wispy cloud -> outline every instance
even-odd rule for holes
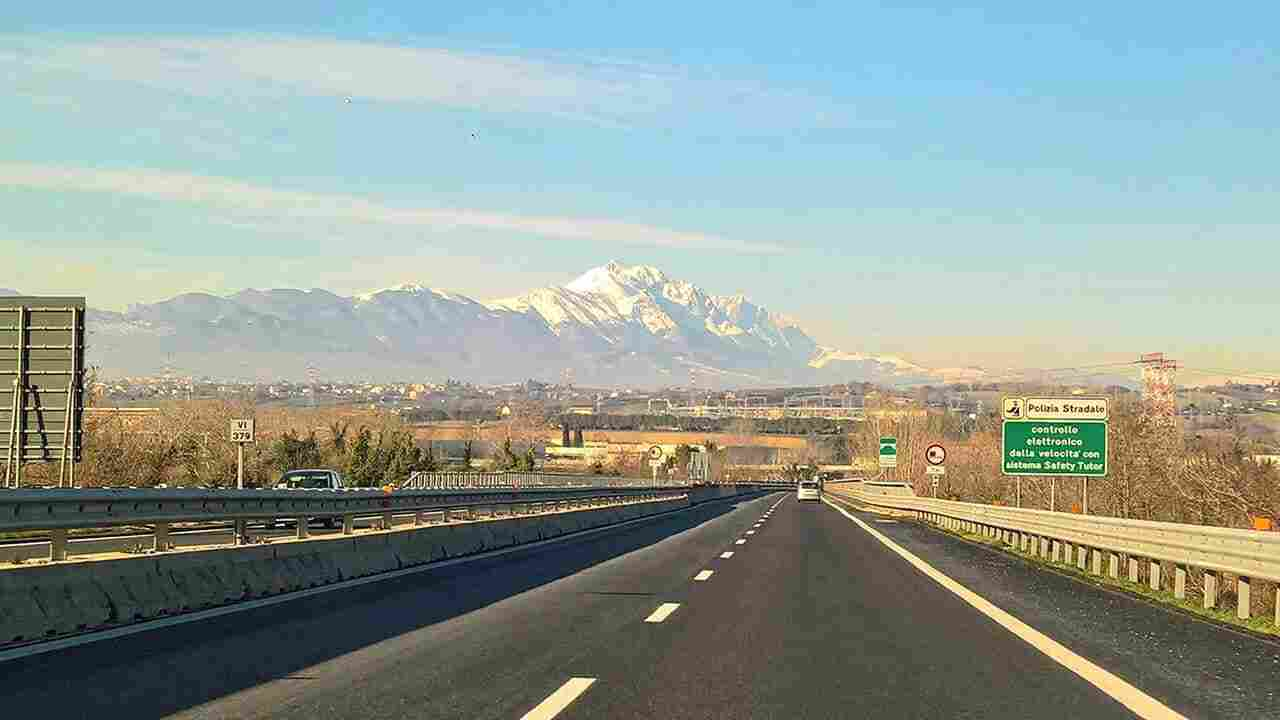
[[[52,36],[0,37],[0,67],[7,63],[17,70],[69,72],[100,81],[116,81],[204,97],[330,96],[365,101],[442,106],[505,113],[534,113],[611,125],[731,113],[735,123],[826,125],[844,113],[833,102],[803,93],[697,74],[691,70],[603,58],[541,57],[298,37],[253,35],[216,37],[154,36],[83,39]]]
[[[358,223],[439,230],[473,229],[519,233],[559,239],[677,248],[726,250],[745,253],[770,254],[783,251],[777,244],[742,241],[703,233],[682,231],[610,219],[509,214],[470,209],[397,207],[354,196],[276,189],[225,178],[145,169],[116,170],[0,162],[0,186],[51,191],[106,193],[182,203],[230,212],[270,222],[303,220]]]

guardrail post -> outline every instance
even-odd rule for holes
[[[1249,577],[1239,576],[1237,580],[1237,618],[1243,620],[1249,619],[1251,615],[1251,583]]]
[[[1181,565],[1175,565],[1175,575],[1174,590],[1175,598],[1181,600],[1185,599],[1186,595],[1186,589],[1187,571],[1185,567]]]
[[[297,517],[297,525],[296,538],[300,540],[307,539],[309,536],[309,527],[308,522],[309,518],[306,516]]]
[[[237,519],[234,524],[235,526],[235,545],[245,545],[249,542],[247,521],[243,519]]]
[[[50,550],[50,561],[62,561],[66,559],[67,553],[67,529],[55,529],[51,531]]]
[[[1092,550],[1092,565],[1091,570],[1094,575],[1102,575],[1102,551],[1096,548]]]
[[[1063,541],[1063,564],[1070,565],[1074,564],[1074,544],[1068,541]]]
[[[170,527],[168,523],[156,523],[154,530],[154,542],[153,549],[157,552],[162,552],[171,549],[170,536]]]
[[[417,510],[414,514],[413,524],[415,527],[423,525],[424,519],[424,512],[421,510]]]
[[[1139,573],[1139,563],[1137,557],[1130,556],[1128,559],[1128,573],[1130,582],[1136,584],[1140,582]]]
[[[343,517],[343,529],[342,531],[344,535],[350,535],[354,534],[354,514],[345,514]]]
[[[1203,601],[1203,605],[1204,609],[1216,609],[1218,598],[1218,583],[1219,577],[1216,571],[1205,570],[1203,576],[1203,584],[1204,588]]]
[[[1051,561],[1058,564],[1061,560],[1062,554],[1062,543],[1058,540],[1055,539],[1051,541]]]
[[[393,529],[393,518],[391,512],[384,512],[382,515],[382,530],[389,530]]]
[[[1153,590],[1161,590],[1161,565],[1159,561],[1152,559],[1149,564],[1149,587]]]
[[[1085,546],[1078,546],[1077,551],[1076,565],[1079,570],[1084,571],[1086,570],[1087,562],[1087,557],[1090,549]]]
[[[1119,579],[1120,554],[1113,552],[1109,553],[1109,554],[1108,576],[1113,579]]]

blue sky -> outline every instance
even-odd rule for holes
[[[487,299],[569,279],[610,259],[651,264],[719,293],[743,292],[800,320],[819,340],[851,350],[897,352],[926,365],[1062,366],[1130,359],[1141,351],[1166,350],[1194,366],[1280,370],[1274,285],[1280,263],[1280,111],[1279,5],[1263,2],[1187,10],[1157,2],[1040,4],[997,2],[964,8],[919,3],[813,2],[767,11],[727,2],[560,3],[398,3],[370,11],[357,4],[229,1],[196,8],[168,2],[32,4],[0,10],[0,87],[9,99],[0,115],[0,243],[0,285],[28,292],[83,292],[97,306],[118,307],[193,290],[231,292],[244,287],[322,287],[350,294],[410,280]]]

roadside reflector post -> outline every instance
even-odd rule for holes
[[[169,523],[156,523],[154,530],[154,540],[153,549],[157,552],[162,552],[171,549],[170,538],[170,527]]]
[[[1241,576],[1237,578],[1237,618],[1243,620],[1249,619],[1251,615],[1251,583],[1248,577]]]
[[[50,550],[50,560],[55,562],[65,560],[67,555],[67,529],[55,529],[51,531]]]

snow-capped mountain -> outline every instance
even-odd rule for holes
[[[939,374],[897,357],[845,351],[817,344],[795,321],[752,302],[743,295],[713,295],[688,282],[672,279],[655,267],[610,262],[560,287],[540,288],[516,297],[486,302],[416,284],[405,284],[347,298],[322,290],[248,290],[226,297],[191,292],[156,304],[135,305],[123,313],[95,311],[89,315],[92,359],[109,375],[149,374],[170,364],[190,374],[220,377],[303,378],[311,365],[332,378],[451,376],[481,382],[505,382],[530,378],[555,379],[570,367],[578,383],[664,385],[694,382],[703,387],[848,381],[919,382],[941,379]]]

